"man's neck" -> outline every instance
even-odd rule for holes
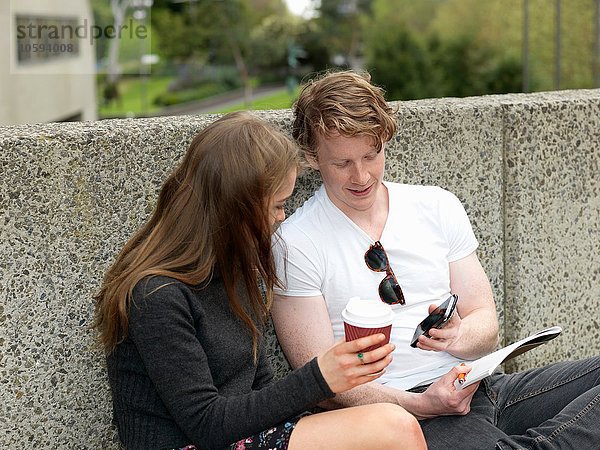
[[[389,198],[387,188],[382,184],[379,188],[375,202],[369,208],[365,210],[347,209],[343,211],[345,215],[375,241],[380,239],[386,224],[389,211]]]

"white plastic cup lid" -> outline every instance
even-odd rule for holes
[[[388,305],[380,301],[376,301],[362,300],[358,297],[352,297],[347,304],[345,308],[342,312],[342,317],[345,322],[350,325],[363,328],[375,328],[384,327],[392,324],[394,317],[393,309]]]

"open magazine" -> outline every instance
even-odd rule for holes
[[[473,368],[466,375],[465,380],[461,385],[457,379],[454,384],[457,389],[462,389],[492,374],[499,365],[506,361],[532,349],[557,337],[562,331],[561,327],[555,326],[537,332],[527,337],[476,360],[472,361],[465,361],[465,364]]]

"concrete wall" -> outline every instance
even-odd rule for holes
[[[600,90],[518,96],[508,105],[504,104],[504,178],[505,244],[504,253],[506,306],[505,311],[506,338],[512,341],[527,334],[530,330],[553,324],[561,325],[566,332],[557,343],[526,355],[526,359],[509,362],[507,369],[512,370],[542,364],[545,360],[574,359],[584,356],[600,354],[600,227]]]
[[[0,433],[0,448],[14,448],[24,443],[41,448],[117,448],[114,431],[110,426],[110,396],[101,354],[92,349],[93,336],[89,329],[93,309],[92,294],[97,290],[103,273],[121,246],[152,210],[160,184],[182,155],[194,134],[213,120],[216,116],[186,116],[145,119],[8,127],[0,128],[0,382],[0,416],[5,433]],[[600,90],[417,101],[399,104],[399,134],[388,147],[388,180],[440,185],[456,193],[465,205],[480,241],[479,256],[492,282],[505,339],[512,341],[546,325],[562,325],[564,336],[515,360],[509,370],[518,370],[555,360],[599,354],[598,310],[600,306],[598,234],[600,199],[597,173],[600,156]],[[319,184],[314,173],[300,179],[291,207],[299,205]],[[288,110],[260,113],[289,130],[291,114]],[[271,335],[274,368],[280,373],[287,367]]]

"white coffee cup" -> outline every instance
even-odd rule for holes
[[[342,312],[346,341],[349,341],[370,335],[379,333],[383,333],[386,337],[385,341],[373,346],[364,349],[365,352],[372,350],[388,343],[389,342],[394,314],[390,306],[380,301],[362,300],[358,297],[352,297],[348,302],[345,308]]]

